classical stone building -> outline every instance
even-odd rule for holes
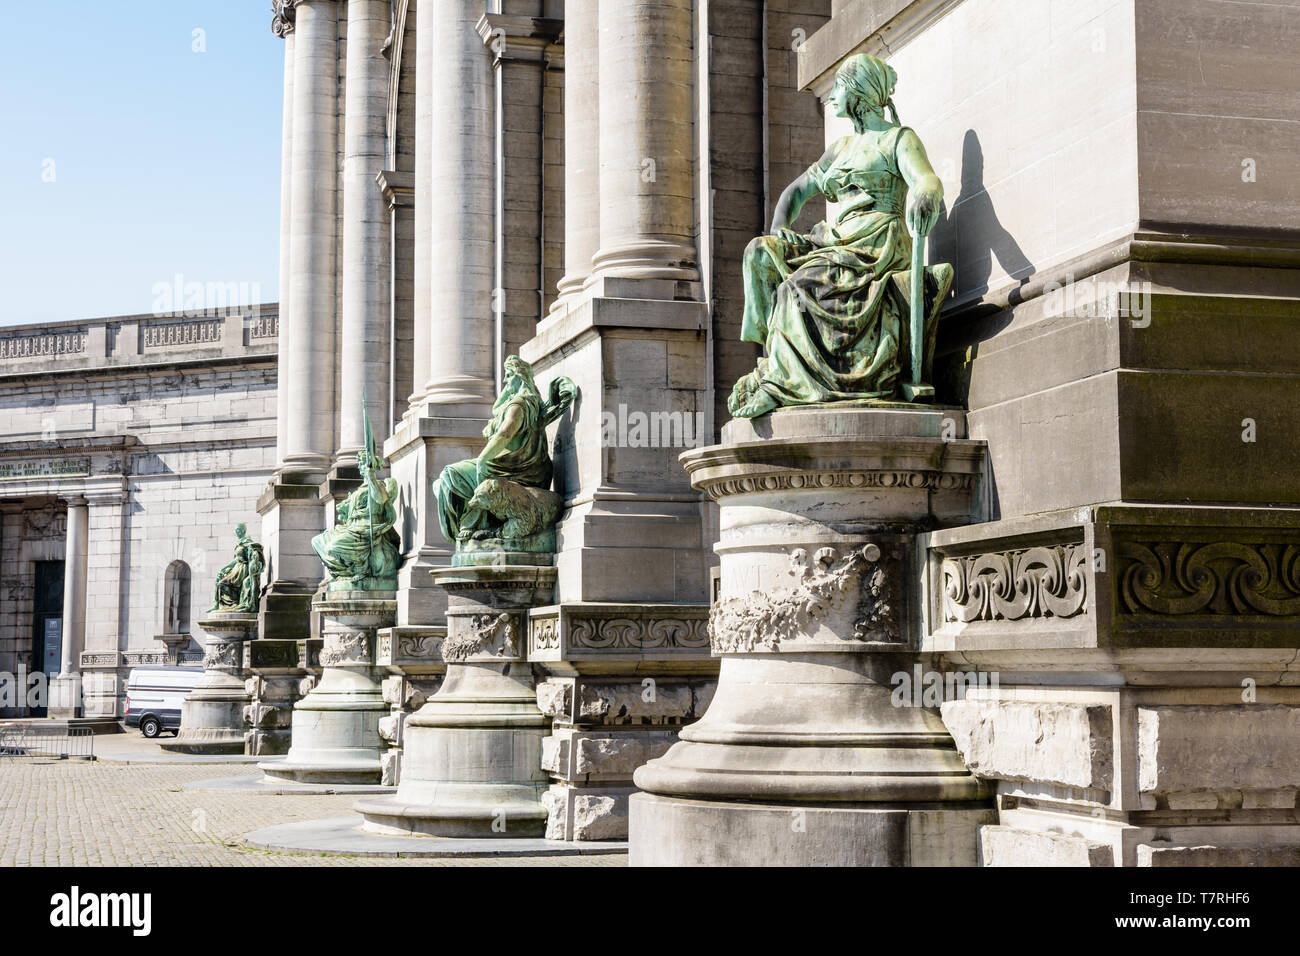
[[[1296,232],[1300,95],[1288,57],[1300,27],[1285,5],[1159,0],[406,0],[276,0],[271,28],[285,40],[279,345],[270,437],[232,503],[259,513],[268,566],[259,615],[259,642],[307,640],[323,569],[310,544],[357,482],[363,399],[398,487],[401,557],[395,626],[378,631],[376,665],[384,670],[386,775],[400,782],[407,721],[440,685],[449,598],[430,573],[451,563],[431,493],[441,468],[478,453],[507,355],[530,361],[542,390],[559,375],[577,384],[581,399],[551,427],[561,511],[552,600],[527,611],[520,648],[545,727],[535,771],[548,837],[575,841],[630,836],[633,863],[833,862],[1136,865],[1293,862],[1300,852],[1297,651],[1300,647],[1300,518]],[[932,409],[822,410],[728,423],[727,395],[759,356],[741,337],[745,246],[769,228],[780,192],[850,128],[827,104],[838,69],[857,53],[879,55],[897,70],[896,115],[922,137],[946,197],[927,257],[956,267],[938,336]],[[904,720],[878,693],[900,675],[917,683]],[[107,584],[89,591],[87,622],[127,606]],[[811,601],[848,590],[856,602],[811,625]],[[94,554],[99,479],[78,478]],[[246,374],[271,370],[247,330]],[[86,654],[106,645],[109,627],[87,623]],[[792,225],[805,232],[828,211],[817,201]],[[13,498],[62,493],[40,476]],[[918,690],[933,674],[955,690],[932,698]],[[148,571],[162,588],[172,556]]]
[[[0,331],[0,561],[5,603],[0,615],[0,670],[83,678],[85,702],[64,715],[111,719],[120,715],[126,673],[132,665],[200,660],[203,638],[192,625],[212,602],[212,578],[228,559],[237,522],[256,527],[256,502],[274,460],[277,308],[273,305],[198,315],[137,315],[6,328]],[[29,716],[32,708],[15,702],[0,712],[5,716]]]

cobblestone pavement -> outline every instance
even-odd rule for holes
[[[108,866],[131,865],[235,866],[625,866],[626,855],[546,857],[430,859],[423,860],[279,854],[240,847],[241,836],[264,826],[348,815],[356,795],[278,795],[230,792],[182,792],[179,787],[191,781],[256,773],[251,767],[205,764],[161,764],[129,765],[98,762],[0,758],[0,866]]]

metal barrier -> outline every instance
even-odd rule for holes
[[[66,724],[11,724],[0,728],[0,757],[34,757],[94,760],[94,731],[88,727],[73,727]]]

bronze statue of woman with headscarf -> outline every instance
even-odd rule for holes
[[[872,55],[854,55],[839,70],[829,98],[839,114],[852,121],[854,132],[835,141],[820,159],[784,190],[775,208],[771,232],[750,242],[744,257],[745,306],[741,338],[766,347],[756,369],[737,382],[727,406],[736,417],[755,417],[782,406],[850,401],[875,404],[912,399],[921,384],[911,372],[913,347],[912,298],[918,298],[920,378],[928,380],[938,314],[954,277],[951,265],[925,267],[922,282],[913,285],[913,232],[921,242],[937,220],[944,191],[915,132],[899,123],[892,99],[897,77],[892,67]],[[807,236],[789,229],[806,202],[818,194],[839,207],[833,224],[820,221]]]

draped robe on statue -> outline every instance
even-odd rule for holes
[[[903,217],[908,187],[897,165],[896,148],[905,127],[898,126],[884,132],[848,135],[835,142],[830,161],[813,165],[808,172],[827,200],[841,205],[833,227],[821,222],[806,236],[782,228],[777,235],[760,236],[749,245],[743,262],[746,300],[741,338],[767,349],[757,368],[737,384],[737,393],[747,397],[760,389],[782,406],[852,400],[887,401],[896,399],[910,367],[909,289],[912,243]],[[928,378],[937,318],[953,277],[952,266],[941,265],[925,269],[925,365],[923,377]]]

